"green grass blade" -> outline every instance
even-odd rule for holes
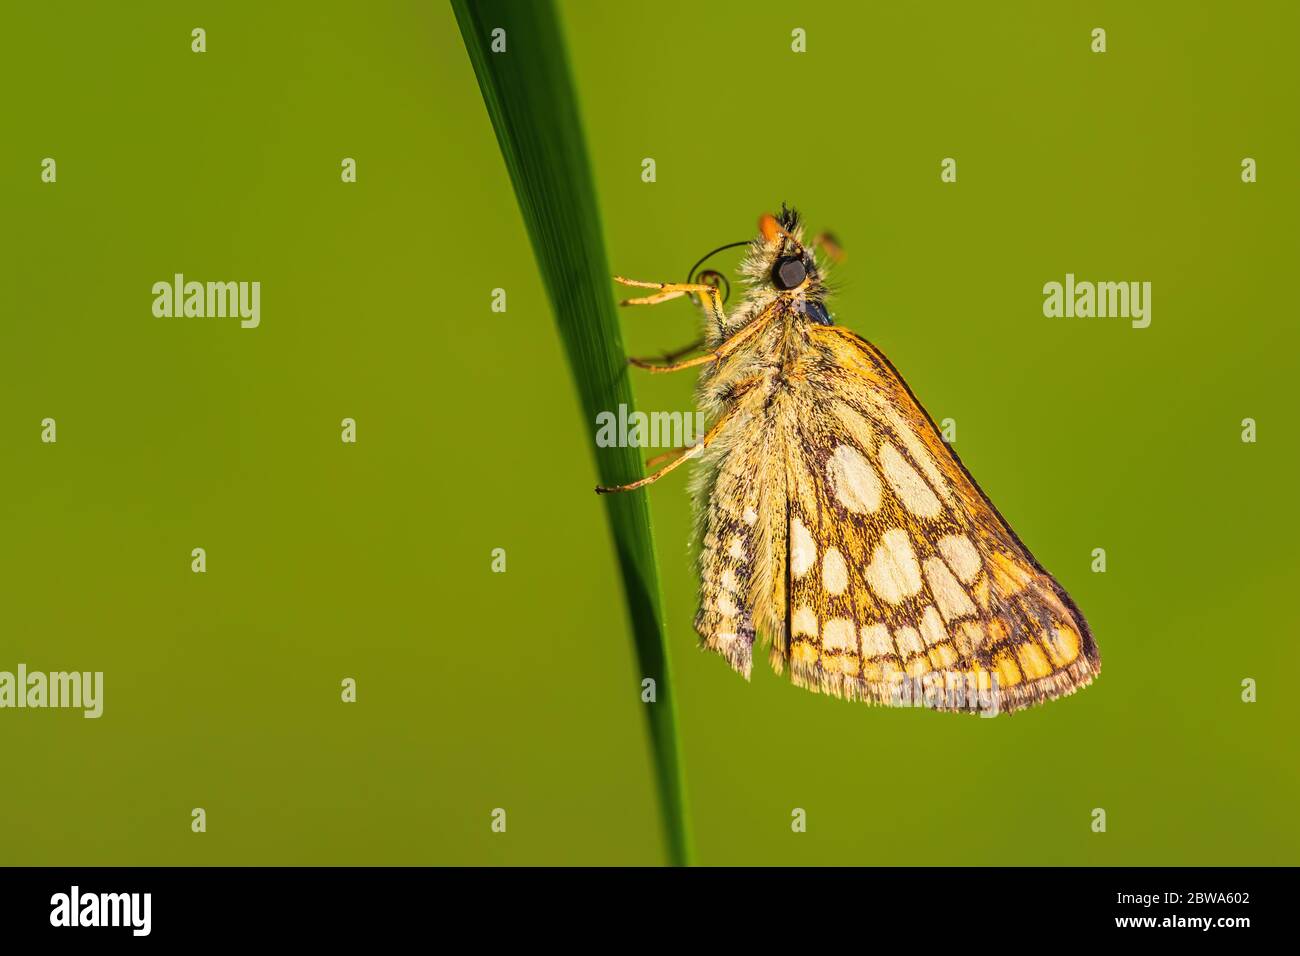
[[[593,450],[602,485],[620,484],[639,478],[643,472],[637,448],[598,448],[595,443],[596,414],[623,404],[634,407],[590,167],[556,9],[551,0],[452,0],[452,5],[496,134],[553,308],[583,410],[585,430]],[[603,496],[617,552],[641,674],[656,681],[657,703],[645,705],[670,861],[676,865],[689,864],[691,854],[683,774],[657,566],[647,500],[644,491]],[[505,30],[505,52],[492,52],[493,30]]]

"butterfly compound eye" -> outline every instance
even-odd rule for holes
[[[780,290],[788,290],[796,288],[804,282],[807,276],[807,271],[804,263],[800,257],[783,257],[777,261],[773,268],[772,277],[773,282]]]

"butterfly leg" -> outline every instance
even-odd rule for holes
[[[655,472],[631,483],[614,486],[597,486],[596,491],[597,495],[638,489],[655,482],[687,461],[701,454],[735,415],[736,410],[734,406],[722,415],[719,419],[696,444],[666,454],[677,454],[672,460]],[[663,455],[651,460],[662,460]]]
[[[615,276],[615,281],[628,286],[659,290],[650,295],[623,300],[620,305],[652,305],[678,298],[690,294],[702,296],[707,311],[711,320],[721,329],[725,319],[721,294],[715,286],[704,283],[668,283],[631,280],[621,276]]]
[[[746,325],[742,329],[711,352],[687,360],[660,365],[636,358],[628,358],[629,364],[646,369],[653,373],[668,373],[702,365],[724,358],[765,325],[775,311],[769,309],[765,314],[761,315]]]
[[[628,362],[634,366],[648,370],[653,373],[664,373],[682,370],[709,363],[720,357],[717,353],[710,353],[687,360],[665,364],[658,364],[639,358],[629,357]]]
[[[706,339],[700,339],[688,345],[668,352],[658,357],[658,361],[669,364],[705,346]],[[642,366],[653,363],[648,359],[635,359],[629,358],[630,363]]]
[[[732,386],[729,396],[729,401],[735,401],[752,387],[763,380],[763,376],[759,375],[741,381]],[[657,465],[684,451],[689,450],[690,446],[686,448],[674,448],[660,454],[653,456],[646,461],[646,468],[653,468]]]
[[[771,317],[776,314],[775,310],[768,309],[743,327],[740,331],[722,343],[713,351],[687,360],[665,364],[657,364],[633,357],[629,357],[628,362],[635,366],[646,369],[653,373],[667,373],[694,367],[721,360],[733,351],[767,324]]]

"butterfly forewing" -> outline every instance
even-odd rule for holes
[[[1091,680],[1099,668],[1098,650],[1082,617],[1061,587],[1039,566],[961,465],[897,373],[873,345],[841,327],[801,325],[794,334],[778,331],[755,341],[753,366],[765,367],[764,352],[784,355],[778,386],[753,390],[740,401],[745,426],[707,457],[700,486],[704,493],[701,609],[696,623],[705,643],[747,675],[755,629],[771,638],[772,665],[809,689],[889,705],[1012,710],[1073,691]]]

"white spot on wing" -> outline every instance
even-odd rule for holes
[[[931,646],[947,639],[948,635],[938,613],[933,606],[928,606],[922,616],[920,624],[920,631],[927,645]]]
[[[841,594],[846,590],[848,583],[848,571],[846,563],[840,551],[834,547],[829,547],[823,556],[822,573],[822,581],[824,589],[830,594],[835,595]]]
[[[894,639],[900,656],[906,658],[924,652],[924,648],[920,636],[915,628],[909,627],[901,627],[894,632]]]
[[[845,618],[833,618],[826,622],[823,630],[822,645],[825,650],[838,650],[856,652],[855,628],[853,622]]]
[[[888,628],[883,624],[872,624],[861,628],[861,635],[863,654],[868,657],[876,657],[894,654],[895,650],[890,638]]]
[[[808,636],[814,638],[818,637],[818,620],[811,608],[807,606],[801,606],[794,613],[792,619],[792,636]]]
[[[879,460],[886,479],[892,489],[908,510],[919,517],[930,518],[937,516],[941,510],[940,502],[927,483],[891,443],[883,443],[880,449]]]
[[[791,524],[791,572],[796,577],[801,577],[811,568],[816,559],[817,551],[812,535],[799,518],[795,515]]]
[[[892,405],[887,405],[880,413],[900,437],[906,450],[919,465],[935,490],[951,505],[957,505],[953,490],[946,482],[933,458],[909,423],[904,419]]]
[[[950,622],[959,617],[976,615],[976,609],[966,593],[943,561],[937,558],[928,558],[925,563],[925,576],[945,621]]]
[[[845,508],[854,513],[871,513],[877,511],[881,504],[881,484],[878,476],[861,452],[849,445],[842,444],[835,449],[827,461],[827,476],[836,497]]]
[[[922,583],[920,569],[908,535],[905,531],[896,528],[884,533],[865,572],[866,580],[874,592],[886,601],[897,603],[919,591]]]
[[[964,583],[972,583],[981,568],[981,559],[979,553],[966,535],[949,535],[940,539],[937,543],[938,550],[953,569],[959,579]]]

